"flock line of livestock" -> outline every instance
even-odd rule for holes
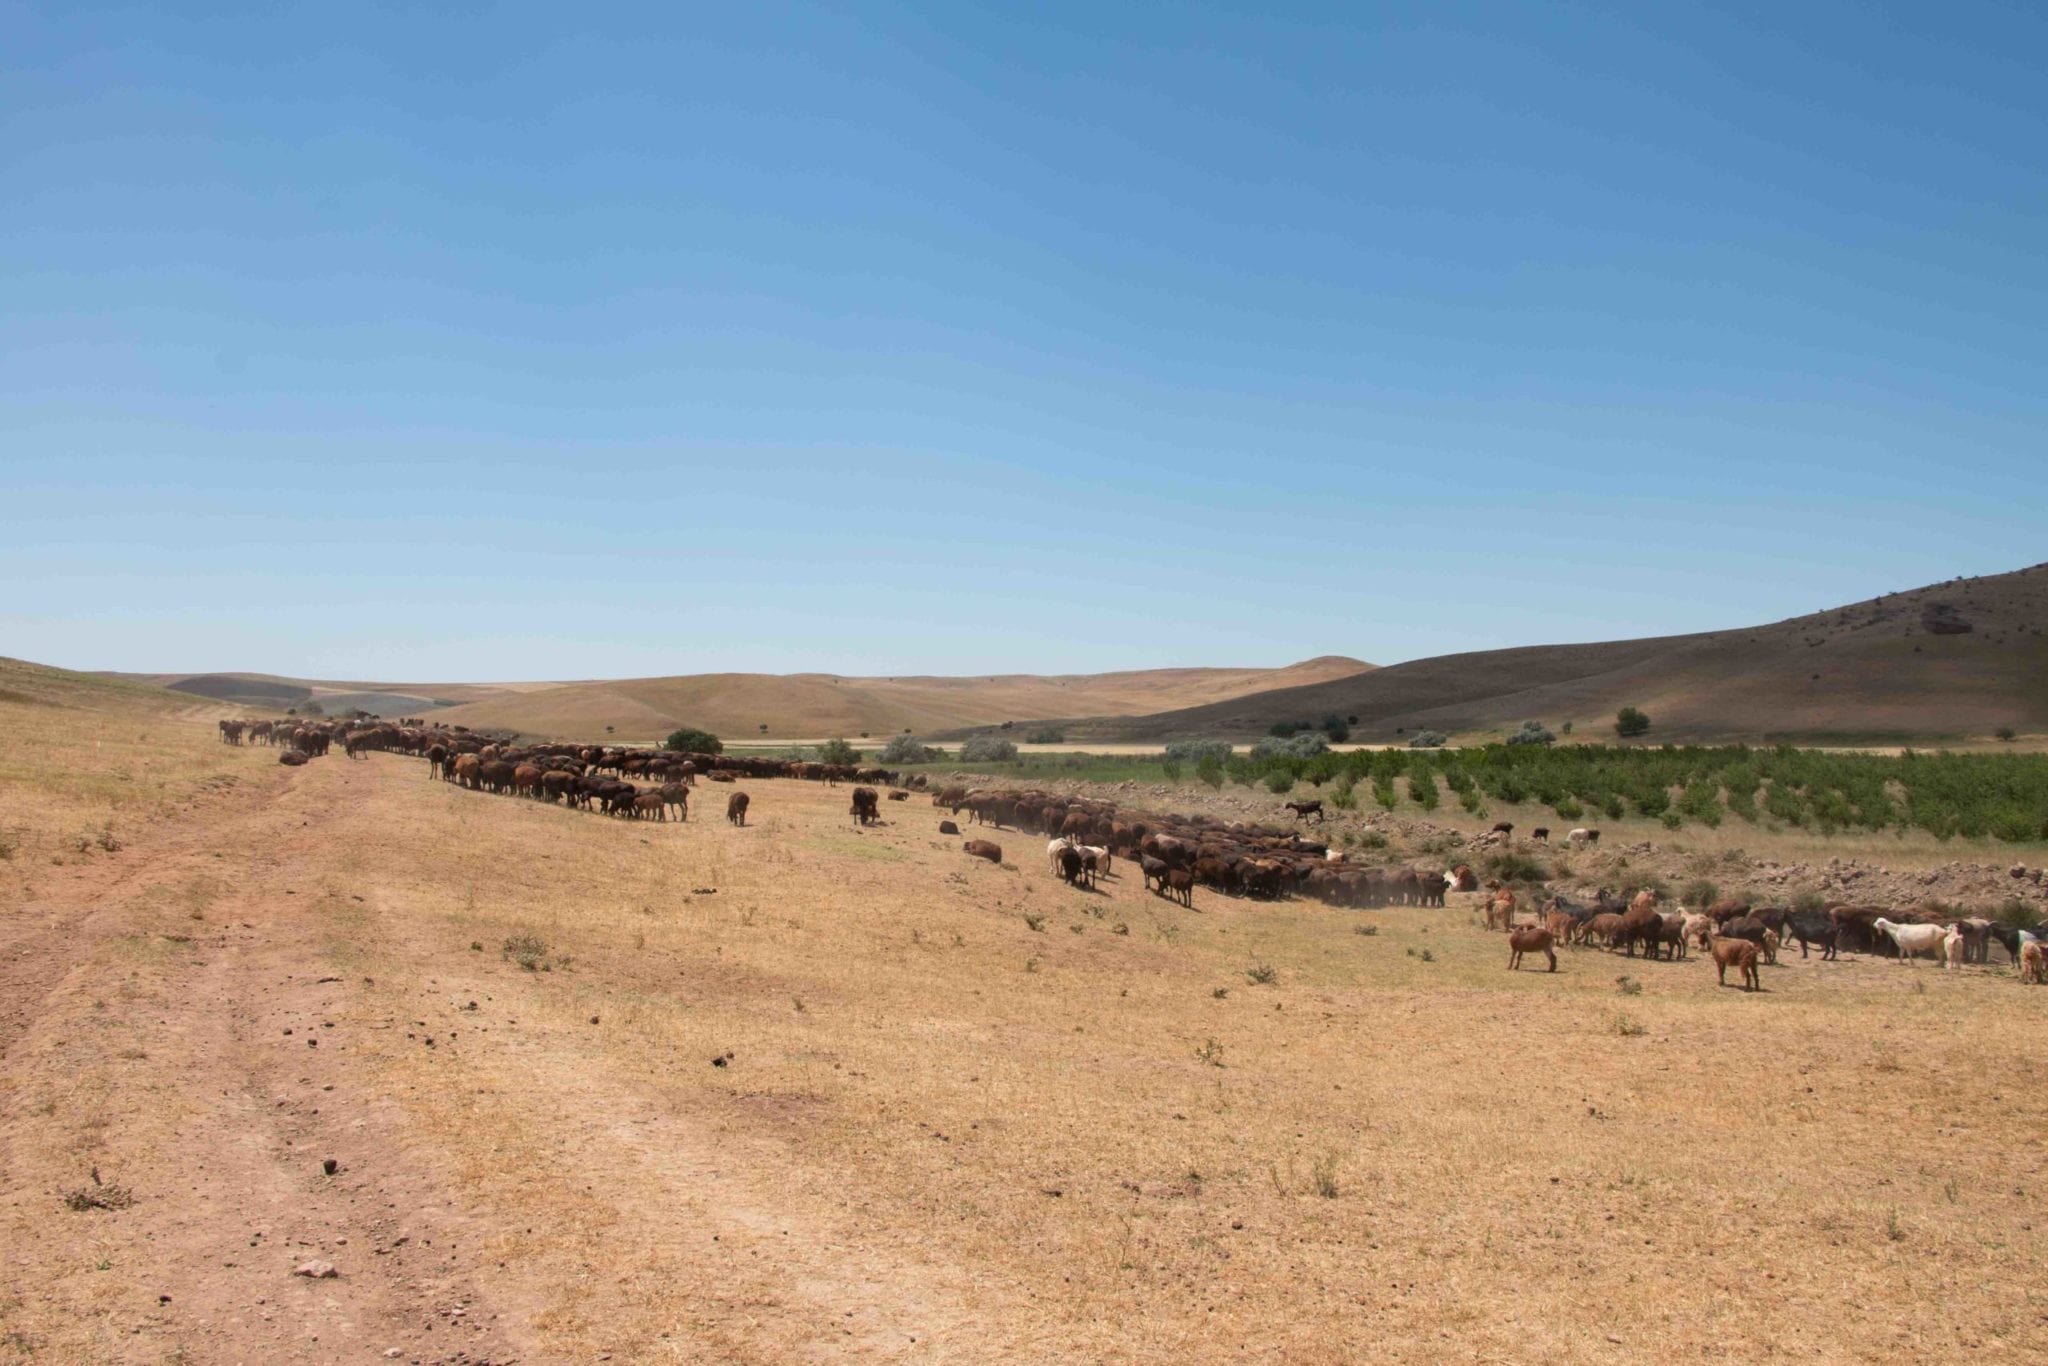
[[[1509,933],[1511,970],[1538,953],[1556,970],[1556,948],[1599,945],[1630,957],[1685,959],[1690,947],[1710,954],[1723,980],[1733,966],[1748,990],[1759,986],[1758,964],[1775,964],[1780,949],[1796,941],[1804,958],[1817,947],[1826,962],[1842,951],[1933,957],[1952,969],[1989,961],[1990,944],[2001,943],[2023,982],[2048,984],[2048,925],[2019,926],[1930,907],[1904,910],[1844,903],[1807,911],[1728,898],[1701,909],[1660,909],[1654,889],[1623,898],[1602,887],[1589,901],[1489,882],[1484,889],[1468,864],[1446,870],[1364,866],[1293,829],[1189,815],[1126,810],[1106,801],[1039,791],[946,786],[931,792],[932,804],[979,825],[1046,835],[1049,872],[1072,884],[1090,886],[1120,858],[1139,864],[1146,889],[1192,908],[1194,888],[1262,900],[1297,895],[1337,907],[1443,906],[1448,891],[1480,892],[1486,927]],[[689,797],[698,777],[726,784],[743,777],[855,782],[850,810],[856,825],[879,821],[881,794],[871,784],[890,785],[889,800],[902,800],[927,781],[920,774],[904,782],[886,768],[562,743],[518,747],[474,733],[407,721],[221,721],[222,741],[278,745],[282,762],[303,763],[339,743],[350,758],[382,750],[426,758],[433,776],[473,790],[516,795],[630,819],[687,820]],[[965,839],[963,853],[1000,864],[1003,849],[992,840]],[[727,797],[727,820],[744,826],[751,798],[737,789]],[[1323,819],[1320,801],[1286,803],[1295,820]],[[1597,844],[1599,831],[1580,827],[1565,837],[1575,847]],[[1503,821],[1491,835],[1512,839],[1513,826]],[[952,819],[939,832],[960,835]]]

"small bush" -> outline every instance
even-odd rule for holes
[[[1350,725],[1342,718],[1330,713],[1319,724],[1319,728],[1332,743],[1344,743],[1350,738]]]
[[[1719,890],[1716,884],[1710,880],[1702,878],[1689,882],[1680,894],[1680,900],[1683,905],[1697,909],[1704,909],[1719,900]]]
[[[2003,725],[1998,727],[1994,733],[1999,740],[2006,742],[2011,742],[2016,738],[2017,732],[2012,725]]]
[[[1614,725],[1615,733],[1624,738],[1632,738],[1642,735],[1650,729],[1651,721],[1647,714],[1632,706],[1625,706],[1618,711]]]
[[[1389,839],[1384,833],[1377,831],[1367,831],[1357,839],[1357,845],[1361,848],[1373,850],[1383,850],[1389,846]]]
[[[1337,1176],[1337,1159],[1333,1153],[1318,1159],[1311,1165],[1311,1185],[1315,1193],[1324,1199],[1334,1199],[1341,1193]]]
[[[1666,830],[1678,830],[1684,824],[1684,816],[1676,810],[1665,810],[1658,819]]]
[[[664,749],[674,752],[717,754],[722,753],[722,743],[718,737],[704,730],[685,727],[673,731],[664,742]]]
[[[1251,758],[1257,763],[1277,758],[1309,759],[1328,751],[1328,742],[1321,733],[1311,731],[1297,734],[1285,740],[1263,739],[1256,743],[1251,750]]]
[[[1380,931],[1380,927],[1376,924],[1361,924],[1354,926],[1353,932],[1358,935],[1365,936],[1376,936]]]
[[[818,761],[827,764],[847,766],[857,765],[862,759],[861,753],[844,738],[835,738],[823,743],[818,750]]]
[[[1300,723],[1292,721],[1280,721],[1272,724],[1269,728],[1268,735],[1275,738],[1284,739],[1291,737],[1303,730],[1304,726]]]
[[[1065,744],[1066,738],[1064,732],[1057,727],[1045,726],[1026,732],[1025,743],[1041,745]]]
[[[1426,729],[1417,731],[1408,741],[1410,748],[1441,748],[1447,743],[1447,737],[1441,732]]]
[[[1514,851],[1504,851],[1486,856],[1484,864],[1487,874],[1504,882],[1536,883],[1548,880],[1551,876],[1551,870],[1538,860]]]
[[[1211,1037],[1195,1050],[1195,1055],[1198,1060],[1220,1068],[1224,1066],[1223,1060],[1224,1048],[1215,1038]]]
[[[10,831],[0,831],[0,861],[11,861],[20,850],[20,840],[17,833]]]
[[[1215,790],[1220,790],[1225,780],[1225,768],[1222,761],[1211,756],[1203,758],[1197,765],[1195,772],[1198,780]]]
[[[1179,761],[1172,759],[1164,759],[1162,763],[1162,772],[1167,779],[1172,782],[1177,782],[1182,778],[1183,768]]]
[[[933,762],[942,756],[940,751],[924,745],[912,734],[907,732],[893,738],[883,747],[878,756],[880,762],[886,764],[912,764]]]
[[[1232,758],[1234,751],[1231,743],[1220,741],[1178,741],[1167,744],[1164,753],[1165,758],[1199,767],[1204,763],[1212,760],[1219,765],[1226,763]]]
[[[537,935],[526,933],[505,938],[502,945],[502,956],[528,971],[537,971],[546,964],[547,945]]]
[[[990,736],[977,736],[964,741],[959,751],[959,759],[965,763],[984,763],[1007,762],[1017,759],[1017,745],[1008,740]]]
[[[1434,810],[1438,808],[1441,800],[1438,786],[1434,774],[1411,774],[1407,780],[1408,793],[1411,799],[1424,810]]]
[[[1556,736],[1539,722],[1531,720],[1523,723],[1520,729],[1506,738],[1506,743],[1510,745],[1550,745],[1555,743]]]
[[[1274,985],[1277,981],[1277,971],[1269,965],[1260,962],[1247,969],[1246,975],[1249,982],[1256,985]]]
[[[1275,771],[1267,776],[1265,781],[1268,789],[1276,795],[1284,794],[1292,790],[1295,784],[1294,778],[1284,771]]]
[[[1623,974],[1616,979],[1618,989],[1622,995],[1639,995],[1642,991],[1642,983],[1633,977]]]
[[[1026,913],[1023,918],[1029,929],[1034,932],[1044,932],[1045,915]]]
[[[113,1211],[129,1208],[134,1202],[134,1195],[126,1186],[119,1184],[102,1184],[96,1181],[93,1186],[76,1188],[64,1196],[64,1204],[73,1211],[84,1212],[96,1210]]]
[[[1646,1024],[1626,1013],[1616,1015],[1615,1026],[1617,1034],[1623,1037],[1640,1037],[1648,1032]]]

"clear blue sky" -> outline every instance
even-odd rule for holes
[[[232,669],[403,680],[579,677],[735,669],[977,673],[1283,661],[1337,651],[1385,662],[1449,650],[1747,625],[1944,577],[2041,561],[2048,381],[2048,10],[2030,4],[1685,6],[1480,4],[574,5],[0,4],[0,652],[81,668]]]

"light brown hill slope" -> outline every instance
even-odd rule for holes
[[[0,656],[0,704],[74,709],[115,714],[158,715],[193,717],[227,714],[229,710],[208,699],[177,692],[146,683],[91,673],[82,673]]]
[[[1349,678],[1289,688],[1149,716],[1103,719],[1069,726],[1071,737],[1146,742],[1193,736],[1256,737],[1278,720],[1316,719],[1331,712],[1358,719],[1355,740],[1396,740],[1422,726],[1450,732],[1488,731],[1535,719],[1612,739],[1612,716],[1623,705],[1639,706],[1654,718],[1651,740],[1905,740],[1987,736],[2002,724],[2033,732],[2048,726],[2048,564],[2001,575],[1955,580],[1764,626],[1644,640],[1521,648],[1420,659]]]
[[[909,730],[920,734],[1066,715],[1126,715],[1209,703],[1275,687],[1322,683],[1372,668],[1356,659],[1328,656],[1277,669],[1190,668],[1131,671],[1090,675],[860,678],[823,674],[711,674],[565,684],[517,694],[506,693],[434,712],[435,720],[566,738],[601,737],[609,725],[616,736],[655,737],[689,724],[731,739],[884,736]]]

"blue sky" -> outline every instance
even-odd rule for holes
[[[2038,562],[2048,346],[2048,11],[2027,4],[1670,6],[1497,4],[606,6],[22,5],[0,2],[0,652],[71,666],[419,680],[580,677],[733,669],[983,673],[1286,661],[1340,651],[1383,662],[1464,649],[1747,625],[1946,577]]]

